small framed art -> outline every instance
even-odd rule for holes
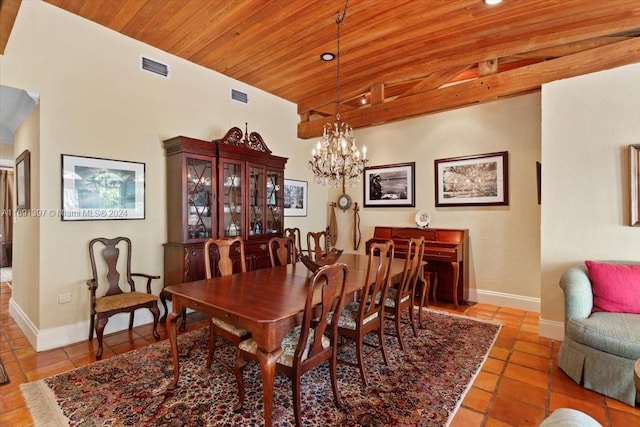
[[[435,207],[452,206],[509,205],[508,182],[508,152],[499,152],[435,160]]]
[[[415,207],[415,162],[406,163],[367,167],[364,169],[364,207]]]
[[[307,217],[308,195],[308,183],[305,181],[286,179],[284,181],[284,217],[290,217],[300,216]]]
[[[62,154],[62,221],[145,219],[145,163],[68,155]]]

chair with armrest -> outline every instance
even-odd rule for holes
[[[394,320],[397,337],[402,350],[405,351],[405,345],[402,336],[402,332],[406,327],[411,326],[415,337],[417,337],[416,322],[414,311],[415,303],[414,299],[416,294],[416,284],[420,275],[421,264],[424,252],[425,242],[422,236],[418,238],[410,238],[407,243],[404,267],[403,273],[400,282],[397,286],[390,286],[388,290],[384,305],[385,318],[390,318]],[[409,317],[409,322],[403,325],[401,321],[403,311],[408,311]]]
[[[291,237],[294,241],[295,246],[296,244],[296,251],[298,258],[302,257],[306,251],[302,248],[301,239],[301,232],[299,228],[296,227],[284,228],[284,237]]]
[[[329,253],[329,239],[328,235],[326,231],[322,231],[318,232],[307,232],[307,248],[309,257],[313,262],[320,259]]]
[[[338,362],[349,366],[358,367],[364,384],[368,387],[368,380],[365,369],[364,360],[381,350],[385,364],[389,365],[385,347],[384,336],[384,303],[389,285],[390,268],[394,255],[394,242],[390,240],[384,243],[375,243],[371,245],[370,250],[365,284],[357,300],[346,305],[337,321],[338,325],[338,333],[341,339],[339,350],[352,343],[355,344],[357,363],[339,357]],[[377,332],[377,343],[365,342],[364,338],[367,334]],[[332,317],[331,322],[335,322]]]
[[[619,298],[619,302],[633,303],[632,299],[616,293],[605,298],[601,293],[597,299],[593,289],[604,290],[598,287],[592,273],[598,278],[597,271],[592,271],[584,264],[573,266],[563,273],[559,282],[564,294],[564,337],[558,356],[558,367],[577,383],[587,388],[626,403],[632,406],[640,401],[640,391],[636,390],[633,379],[634,363],[640,356],[640,313],[608,311],[604,308],[598,307],[598,303],[610,303]],[[592,267],[599,269],[613,282],[618,282],[623,288],[630,289],[637,285],[637,276],[622,278],[627,268],[634,269],[633,275],[640,274],[638,262],[626,261],[608,261]]]
[[[225,276],[233,274],[234,271],[233,260],[231,256],[231,251],[235,248],[239,253],[240,272],[247,272],[245,253],[244,250],[244,241],[242,237],[238,236],[236,237],[215,239],[211,238],[206,240],[204,247],[205,270],[206,278],[208,279],[213,277],[211,265],[211,252],[210,248],[212,245],[217,248],[218,256],[218,266],[219,276]],[[211,318],[209,346],[206,367],[209,369],[214,359],[230,370],[234,369],[232,365],[215,356],[216,346],[216,337],[219,335],[236,347],[243,340],[250,336],[249,331],[234,326],[221,319],[215,318]]]
[[[308,286],[305,306],[302,318],[302,323],[289,332],[282,342],[281,346],[283,351],[276,363],[276,370],[285,374],[291,379],[296,427],[301,425],[301,376],[326,361],[329,361],[330,375],[335,404],[339,409],[342,405],[338,388],[336,367],[337,323],[329,324],[329,317],[331,313],[341,313],[344,305],[347,276],[347,265],[340,263],[320,267],[314,274]],[[253,338],[240,342],[235,371],[238,387],[239,401],[235,411],[241,410],[244,400],[244,392],[243,371],[249,360],[256,360],[257,345]],[[321,294],[321,300],[319,304],[313,304],[314,294]]]
[[[94,324],[98,342],[97,359],[101,359],[103,352],[103,335],[104,329],[110,317],[118,313],[130,313],[129,320],[129,331],[133,327],[135,311],[142,308],[149,309],[153,316],[153,335],[156,340],[160,339],[157,327],[160,313],[158,306],[159,297],[152,294],[151,285],[153,279],[159,279],[159,276],[131,272],[131,240],[125,237],[110,238],[94,238],[89,243],[89,251],[92,274],[92,278],[86,282],[91,294],[91,304],[89,341],[93,340]],[[134,277],[146,278],[146,292],[136,291]],[[99,250],[98,242],[104,247],[100,253],[103,263],[99,262],[100,258],[96,256]],[[106,282],[108,286],[106,290],[100,297],[101,284]],[[121,270],[124,272],[123,288],[120,284]],[[121,250],[125,251],[124,257],[120,258]]]
[[[273,267],[289,264],[295,264],[298,260],[298,256],[293,238],[289,237],[274,237],[269,240],[268,245],[270,257],[271,265]]]

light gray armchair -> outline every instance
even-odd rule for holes
[[[586,265],[582,264],[571,268],[562,275],[560,282],[565,298],[565,336],[558,357],[558,366],[577,383],[585,387],[633,406],[639,398],[634,385],[634,363],[640,356],[640,314],[592,312],[593,300],[592,286]],[[608,261],[612,263],[629,264],[635,263]]]

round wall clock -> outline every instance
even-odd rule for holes
[[[415,221],[417,226],[420,228],[427,228],[430,222],[431,218],[431,216],[429,212],[422,210],[424,211],[418,211],[415,217]]]
[[[351,207],[352,201],[350,197],[350,196],[345,193],[344,193],[338,197],[337,203],[338,207],[344,211],[345,211]]]

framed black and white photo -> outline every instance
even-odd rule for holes
[[[308,196],[308,183],[305,181],[286,179],[284,181],[284,217],[307,216]]]
[[[28,150],[24,150],[16,159],[15,164],[15,187],[17,204],[16,202],[16,209],[19,210],[30,209],[30,153]]]
[[[508,194],[508,151],[435,160],[435,207],[454,206],[509,205]]]
[[[145,219],[145,164],[143,163],[68,155],[62,154],[62,213],[61,217],[63,221]]]
[[[364,207],[415,207],[415,162],[367,167],[364,169]]]

